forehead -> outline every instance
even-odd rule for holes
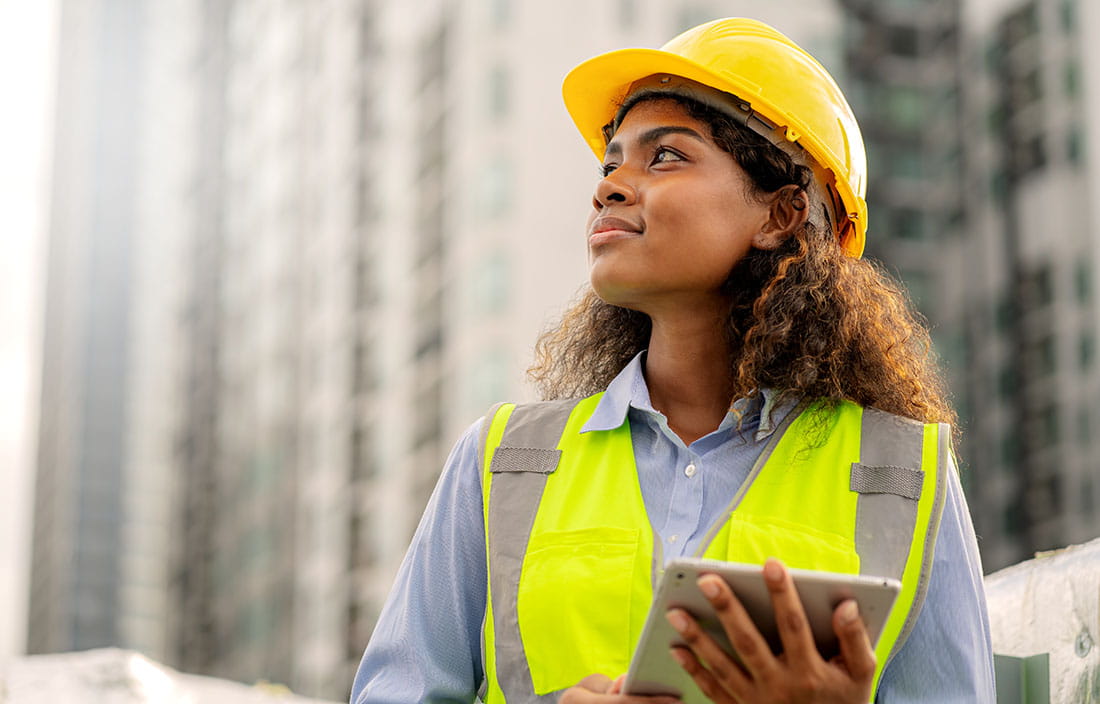
[[[677,132],[694,133],[702,140],[713,144],[711,129],[707,123],[692,116],[686,107],[674,99],[664,98],[653,98],[644,100],[631,107],[623,117],[608,143],[608,149],[620,148],[624,141],[635,141],[643,138],[654,130],[665,127],[675,127]]]

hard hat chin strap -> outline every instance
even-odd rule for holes
[[[806,189],[808,202],[817,206],[810,209],[807,221],[816,227],[837,232],[839,237],[843,237],[835,213],[844,211],[835,187],[835,176],[828,170],[823,168],[797,143],[786,138],[786,127],[778,126],[752,109],[751,103],[734,95],[679,76],[668,74],[655,74],[633,83],[626,92],[624,101],[637,94],[658,95],[665,93],[687,97],[730,116],[739,124],[751,130],[788,155],[794,163],[810,169],[814,176]],[[617,125],[617,120],[603,127],[605,142],[609,142]]]

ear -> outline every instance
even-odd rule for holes
[[[769,195],[769,216],[763,227],[753,238],[753,247],[764,250],[771,250],[778,247],[805,223],[809,215],[808,198],[804,190],[793,184],[789,184]]]

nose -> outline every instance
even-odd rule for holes
[[[625,170],[620,167],[604,177],[597,183],[593,201],[593,206],[597,209],[609,206],[613,203],[628,205],[635,202],[637,195],[635,189],[627,181],[621,173]]]

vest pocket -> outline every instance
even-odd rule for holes
[[[791,568],[819,570],[852,574],[859,574],[860,562],[853,538],[818,529],[812,526],[768,516],[746,515],[735,515],[729,519],[729,529],[725,559],[730,561],[761,564],[769,557],[777,557]]]
[[[633,603],[638,581],[640,530],[634,529],[599,527],[564,531],[547,531],[533,535],[524,560],[517,598],[519,628],[536,695],[543,694],[573,686],[586,676],[599,671],[612,677],[627,671],[632,646],[630,628]]]

